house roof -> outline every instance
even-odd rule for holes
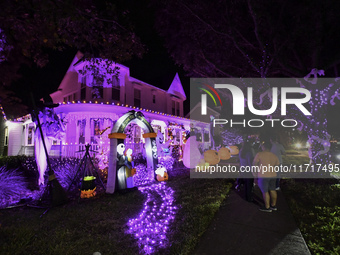
[[[167,92],[180,98],[184,100],[186,100],[186,96],[182,85],[179,76],[177,72]]]
[[[188,118],[192,119],[193,118],[195,119],[196,116],[197,119],[201,119],[203,121],[204,116],[202,116],[200,110],[201,112],[201,102],[200,102],[196,104],[185,117]],[[218,118],[220,115],[220,113],[211,108],[207,106],[208,111],[210,115],[212,115],[216,118]],[[197,115],[194,117],[193,115]],[[210,119],[210,116],[209,117]],[[198,117],[200,118],[197,118]]]

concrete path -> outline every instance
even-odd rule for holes
[[[277,206],[278,210],[271,213],[263,212],[258,209],[263,202],[260,189],[256,186],[254,190],[255,196],[255,201],[251,203],[244,200],[243,195],[243,189],[239,192],[232,190],[226,201],[226,205],[219,210],[208,229],[202,237],[200,242],[193,254],[202,255],[206,254],[213,255],[264,255],[268,254],[273,255],[309,255],[311,254],[299,230],[281,191],[278,191],[278,201]]]

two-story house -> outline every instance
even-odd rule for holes
[[[96,146],[100,143],[108,143],[108,135],[115,122],[128,111],[140,111],[151,125],[156,133],[162,133],[164,141],[172,140],[172,145],[182,146],[185,142],[185,136],[190,130],[190,119],[184,118],[183,103],[187,98],[177,73],[167,91],[139,80],[130,76],[130,68],[119,64],[112,64],[112,69],[117,68],[117,75],[108,75],[107,71],[100,69],[101,62],[106,60],[97,59],[97,64],[102,75],[94,75],[90,72],[85,73],[84,70],[89,62],[83,59],[82,53],[78,52],[72,62],[56,92],[50,95],[54,103],[60,105],[54,108],[55,113],[59,115],[65,124],[66,130],[64,138],[53,141],[51,155],[77,156],[76,151],[80,150],[86,144],[92,144]],[[7,147],[8,155],[15,155],[20,154],[33,155],[34,137],[34,124],[31,119],[26,117],[11,122],[7,121]],[[126,146],[131,147],[137,152],[142,150],[145,140],[143,136],[144,131],[140,126],[131,123],[126,130],[127,136],[125,140]],[[195,128],[201,132],[204,139],[203,143],[210,144],[209,131],[209,123],[195,122]]]

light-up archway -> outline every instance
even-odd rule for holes
[[[117,157],[117,146],[122,143],[124,143],[124,139],[126,138],[126,134],[124,134],[125,128],[131,123],[135,123],[141,127],[144,131],[143,137],[145,138],[145,147],[147,159],[147,166],[152,168],[155,172],[158,162],[158,157],[156,141],[155,139],[157,135],[150,124],[145,118],[141,112],[129,111],[117,120],[111,131],[111,134],[109,134],[110,142],[109,162],[106,192],[112,194],[117,188],[117,164],[118,166]]]

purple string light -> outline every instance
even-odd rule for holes
[[[156,252],[160,248],[164,248],[167,246],[166,235],[168,231],[170,222],[172,222],[175,218],[177,207],[173,205],[174,201],[173,196],[174,192],[171,188],[167,186],[165,182],[161,182],[153,185],[138,188],[142,193],[147,195],[147,198],[143,206],[143,209],[138,217],[129,220],[127,224],[129,227],[128,233],[133,234],[138,241],[139,246],[143,249],[145,253],[150,254]]]

